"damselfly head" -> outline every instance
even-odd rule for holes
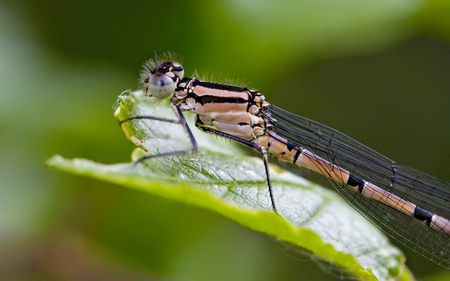
[[[144,71],[141,76],[143,80],[146,95],[153,96],[157,98],[162,99],[166,98],[173,94],[179,82],[183,77],[184,73],[184,69],[180,63],[173,61],[165,61],[156,65],[156,61],[149,61],[144,67]]]
[[[157,67],[151,71],[153,73],[151,74],[157,73],[161,73],[165,74],[169,76],[176,76],[180,79],[183,78],[184,72],[184,70],[181,64],[175,61],[165,61],[161,63],[159,63]]]

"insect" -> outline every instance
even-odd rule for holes
[[[450,184],[435,177],[411,168],[401,165],[334,129],[311,120],[286,111],[266,101],[264,96],[257,91],[242,87],[202,81],[192,77],[184,77],[184,69],[180,63],[170,60],[159,62],[151,59],[144,67],[142,78],[145,94],[160,99],[170,98],[170,106],[176,114],[177,120],[150,116],[135,116],[119,121],[123,123],[138,119],[147,119],[180,124],[188,134],[192,149],[168,152],[141,157],[138,161],[165,156],[194,153],[198,151],[198,145],[183,115],[184,110],[195,114],[195,126],[203,132],[232,140],[257,151],[262,155],[272,208],[277,213],[276,199],[273,194],[269,170],[268,154],[279,159],[314,171],[326,176],[341,195],[353,206],[364,215],[376,221],[378,226],[389,235],[434,262],[450,270],[450,188]]]

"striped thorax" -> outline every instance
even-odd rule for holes
[[[184,78],[180,83],[173,96],[172,102],[178,105],[181,110],[191,112],[197,114],[197,125],[199,128],[210,127],[218,130],[222,132],[248,140],[253,140],[262,135],[266,134],[266,130],[270,127],[270,123],[263,118],[263,112],[267,111],[269,104],[264,101],[264,96],[256,91],[250,90],[244,87],[240,87],[211,83],[198,80],[194,78]]]

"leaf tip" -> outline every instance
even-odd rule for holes
[[[44,162],[44,167],[47,168],[54,168],[59,164],[57,163],[61,163],[64,159],[65,158],[60,155],[57,154],[48,159]]]

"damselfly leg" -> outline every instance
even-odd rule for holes
[[[202,125],[199,123],[199,119],[197,116],[196,121],[196,127],[200,129],[201,131],[221,137],[230,139],[255,150],[262,154],[265,170],[266,179],[268,186],[269,192],[272,208],[275,213],[278,213],[277,210],[274,198],[270,176],[268,158],[268,156],[266,148],[253,142],[240,138],[236,137],[232,135],[221,132]]]
[[[171,103],[171,107],[177,115],[178,120],[163,118],[152,116],[136,116],[132,117],[119,121],[119,124],[133,120],[145,119],[158,121],[182,125],[182,126],[188,135],[191,145],[191,149],[187,150],[180,150],[151,155],[147,155],[135,161],[137,163],[147,159],[166,156],[181,155],[194,153],[198,151],[198,146],[196,141],[186,121],[186,120],[179,107]]]
[[[157,154],[144,156],[135,161],[135,164],[145,160],[159,157],[190,154],[198,152],[198,145],[189,127],[183,114],[178,106],[172,103],[170,105],[178,117],[178,120],[171,119],[152,116],[135,116],[119,121],[119,125],[132,120],[139,120],[141,119],[152,120],[182,125],[189,138],[192,148],[188,150],[179,150]],[[232,140],[257,151],[262,154],[268,187],[273,211],[277,213],[270,177],[267,150],[262,146],[250,141],[225,133],[212,129],[204,125],[197,115],[195,125],[200,131],[207,133]]]

